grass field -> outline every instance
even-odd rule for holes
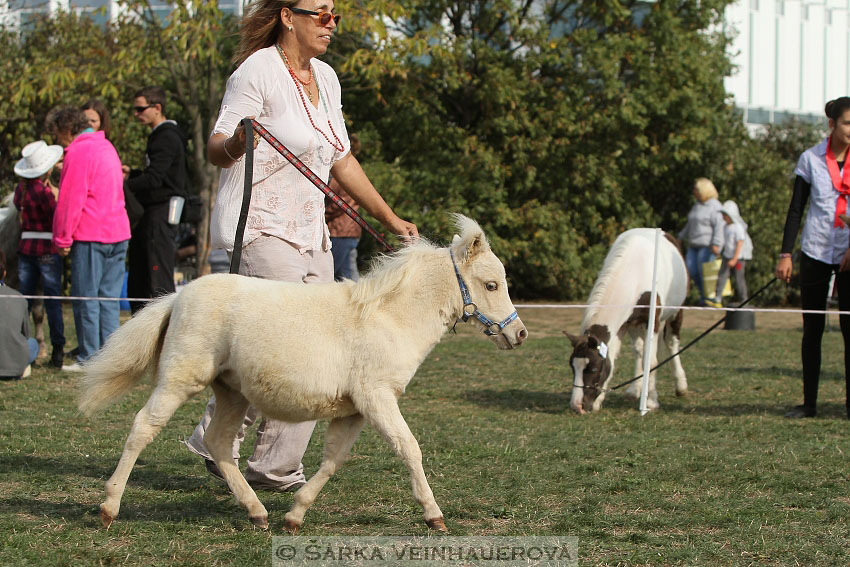
[[[660,410],[641,418],[633,401],[612,393],[600,413],[581,417],[569,412],[568,342],[559,329],[578,330],[579,310],[520,309],[531,336],[522,349],[505,353],[466,328],[446,337],[425,362],[399,404],[423,450],[425,470],[452,535],[577,535],[582,565],[850,565],[850,424],[845,415],[841,335],[836,330],[825,335],[819,418],[793,421],[781,417],[788,406],[800,402],[799,315],[758,315],[756,332],[718,330],[682,356],[692,394],[676,399],[669,371],[659,370]],[[100,527],[97,508],[103,497],[103,485],[115,466],[134,415],[150,394],[150,384],[142,385],[94,421],[76,412],[74,377],[41,366],[25,381],[0,383],[0,566],[198,565],[270,565],[272,536],[279,535],[292,495],[259,493],[270,514],[271,532],[254,529],[223,485],[208,477],[201,461],[183,448],[179,440],[190,434],[205,405],[206,393],[185,405],[143,454],[131,476],[118,519],[108,531]],[[411,494],[407,472],[389,449],[368,427],[356,443],[351,461],[327,485],[305,518],[302,535],[401,535],[429,533]],[[319,425],[304,460],[308,475],[317,469],[324,423]],[[685,341],[713,322],[712,314],[687,315]],[[632,363],[625,348],[616,378],[627,379]]]

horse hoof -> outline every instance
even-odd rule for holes
[[[269,527],[267,516],[259,516],[257,517],[249,517],[252,524],[266,531]]]
[[[290,520],[285,520],[284,526],[284,530],[291,535],[297,535],[298,530],[300,529],[300,525]]]
[[[114,521],[114,517],[110,516],[102,507],[100,513],[100,519],[101,523],[104,528],[109,528]]]
[[[444,533],[449,533],[445,525],[443,517],[439,517],[432,519],[427,519],[426,523],[430,529]]]

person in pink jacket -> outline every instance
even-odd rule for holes
[[[59,196],[53,222],[53,240],[61,255],[71,255],[71,292],[73,296],[89,297],[120,298],[130,231],[129,220],[125,209],[123,189],[123,174],[119,157],[113,145],[106,139],[103,131],[94,132],[82,110],[70,105],[51,110],[46,119],[46,128],[65,149],[65,157],[59,187]],[[71,371],[81,370],[80,363],[92,356],[119,325],[120,306],[118,301],[77,300],[72,303],[79,350],[76,363],[62,368]]]

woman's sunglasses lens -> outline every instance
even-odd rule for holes
[[[332,18],[336,26],[339,23],[341,16],[332,14],[328,12],[322,12],[319,17],[319,21],[320,25],[325,26],[329,24]]]

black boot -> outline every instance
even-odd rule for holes
[[[63,345],[58,345],[54,344],[50,361],[50,366],[54,368],[62,368],[64,360],[64,349]]]

